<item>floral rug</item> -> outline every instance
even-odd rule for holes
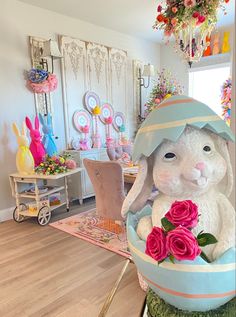
[[[50,226],[68,233],[74,236],[111,251],[127,258],[131,258],[130,251],[129,253],[128,248],[125,228],[116,223],[112,220],[101,217],[96,215],[96,211],[97,210],[93,209],[86,212],[81,213],[58,221],[50,224]]]

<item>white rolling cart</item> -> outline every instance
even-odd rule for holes
[[[15,173],[9,175],[12,194],[16,201],[16,207],[13,213],[13,218],[16,222],[20,222],[24,221],[27,217],[36,217],[39,225],[43,226],[48,224],[51,218],[51,211],[65,204],[68,212],[69,210],[68,181],[67,178],[72,175],[79,173],[84,169],[82,168],[75,168],[65,173],[61,173],[54,175],[49,175],[37,174],[27,175]],[[50,195],[58,193],[64,191],[65,195],[65,200],[59,204],[54,206],[50,206],[47,200],[41,200],[45,198],[49,198]],[[42,181],[46,182],[49,181],[56,181],[61,179],[64,181],[62,186],[45,186],[46,191],[41,191],[40,189],[39,182]],[[36,204],[36,208],[32,210],[29,209],[29,204],[22,202],[22,199],[30,199],[34,200]],[[33,192],[27,191],[19,191],[22,184],[27,184],[33,186],[34,189]]]

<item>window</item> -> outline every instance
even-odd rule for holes
[[[197,68],[189,72],[189,95],[194,98],[208,105],[214,111],[219,115],[222,116],[221,93],[221,88],[226,79],[228,79],[230,75],[230,66],[225,64],[221,66],[217,65],[216,67],[212,68]]]

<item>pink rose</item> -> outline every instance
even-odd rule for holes
[[[166,241],[166,237],[164,233],[163,229],[162,229],[158,227],[153,227],[153,228],[150,234],[148,235],[146,243],[146,248],[145,253],[150,256],[155,260],[157,261],[161,261],[165,259],[167,256]]]
[[[205,16],[199,15],[198,18],[198,23],[200,23],[200,24],[204,22],[206,20]]]
[[[193,260],[198,256],[200,255],[201,251],[201,250],[198,245],[198,243],[192,232],[187,229],[183,227],[180,226],[168,232],[166,240],[166,245],[168,252],[170,252],[174,257],[175,258],[180,261],[183,260]]]
[[[199,13],[198,11],[195,11],[192,15],[193,18],[198,18],[200,14]]]
[[[178,226],[182,226],[188,228],[193,228],[197,225],[198,221],[198,208],[196,204],[195,204],[190,200],[186,200],[184,201],[176,201],[172,204],[170,209],[165,215],[165,216],[173,225]]]

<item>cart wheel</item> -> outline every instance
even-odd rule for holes
[[[44,226],[48,224],[51,218],[51,211],[49,207],[47,206],[45,206],[40,209],[38,214],[37,221],[39,225]]]
[[[19,211],[23,211],[27,210],[27,206],[25,204],[21,203],[19,206],[19,210],[18,207],[15,207],[14,211],[13,212],[13,217],[14,221],[16,221],[18,223],[23,222],[25,220],[25,216],[19,214]]]

